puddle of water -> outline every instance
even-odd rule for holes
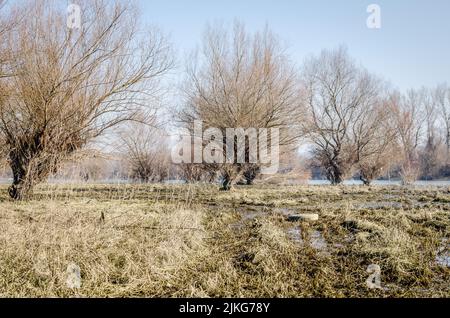
[[[445,267],[450,267],[450,254],[448,252],[444,255],[439,255],[436,257],[436,261],[438,264],[439,265]]]
[[[269,211],[261,209],[262,210],[254,210],[250,208],[246,207],[241,207],[237,208],[237,211],[242,217],[240,222],[244,222],[246,221],[255,219],[259,217],[264,217],[268,215],[269,213]]]
[[[228,226],[234,231],[239,231],[243,229],[244,227],[244,223],[242,222],[236,222],[238,223],[233,223]]]
[[[327,247],[327,243],[322,234],[320,231],[313,231],[310,238],[310,243],[312,247],[318,250],[326,250],[328,246]]]
[[[398,209],[402,208],[402,204],[398,202],[389,202],[385,201],[387,202],[367,202],[355,205],[355,208],[360,209],[385,209],[394,208]]]
[[[309,240],[310,238],[310,245],[315,249],[321,251],[326,251],[328,247],[327,243],[322,234],[320,231],[314,230],[311,234]],[[304,244],[304,240],[302,238],[302,232],[300,228],[301,227],[296,226],[291,228],[287,230],[288,237],[296,243],[302,245]]]
[[[242,213],[242,221],[252,220],[258,218],[258,217],[262,217],[267,215],[267,213],[261,212],[249,212],[245,213]]]
[[[287,234],[290,239],[296,243],[301,244],[303,244],[303,242],[301,234],[301,229],[298,227],[294,227],[287,230]]]
[[[391,194],[387,194],[383,195],[383,198],[386,200],[395,200],[399,199],[399,195]]]
[[[341,249],[345,247],[343,244],[340,243],[337,243],[333,244],[334,247],[338,249]]]
[[[368,202],[362,203],[355,205],[355,208],[360,209],[392,209],[390,208],[396,209],[400,209],[404,207],[402,203],[403,202],[392,201],[375,201],[371,202]],[[407,206],[411,206],[415,208],[422,208],[428,205],[430,203],[426,202],[422,202],[414,199],[409,199],[408,202],[403,203]],[[385,195],[384,198],[386,200],[394,200],[399,198],[393,195]]]
[[[450,180],[440,180],[436,181],[416,181],[413,186],[439,186],[441,187],[446,186],[450,186]],[[383,186],[401,186],[401,180],[376,180],[372,182],[372,185]],[[326,180],[310,180],[306,183],[309,185],[330,185],[330,182]],[[363,185],[362,181],[356,180],[345,180],[343,184],[351,186],[359,185]]]
[[[233,229],[238,230],[243,228],[245,223],[252,220],[256,219],[259,217],[265,217],[272,213],[276,214],[280,214],[284,216],[288,216],[298,212],[298,209],[286,208],[279,208],[268,210],[260,210],[258,211],[250,210],[245,207],[242,207],[237,210],[242,216],[241,220],[236,223],[231,225]],[[310,245],[315,249],[322,251],[326,251],[328,247],[327,243],[320,231],[314,230],[311,234],[309,240]],[[288,237],[293,241],[298,244],[304,244],[302,236],[301,228],[298,226],[288,228],[287,233]]]
[[[239,207],[238,209],[237,207],[237,212],[241,215],[241,219],[237,222],[229,225],[232,229],[237,231],[241,230],[245,227],[245,223],[249,221],[255,220],[255,219],[268,216],[270,212],[270,210],[263,210],[265,209],[258,210],[254,210],[250,208],[246,207]]]
[[[442,242],[442,246],[438,251],[436,258],[436,263],[441,266],[446,267],[450,267],[450,256],[449,243],[447,239],[444,239]]]
[[[242,216],[242,220],[241,221],[243,222],[255,219],[259,217],[266,217],[270,215],[271,214],[280,214],[284,216],[288,216],[297,213],[298,211],[297,209],[287,208],[264,209],[255,210],[247,208],[248,207],[239,207],[238,209],[237,207],[237,212]]]

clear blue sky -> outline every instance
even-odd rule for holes
[[[181,58],[200,43],[204,28],[208,22],[218,21],[231,24],[236,18],[245,23],[248,29],[252,31],[260,29],[266,24],[285,41],[292,58],[297,64],[301,64],[304,58],[310,54],[319,53],[322,48],[332,48],[342,44],[347,45],[350,54],[371,71],[382,76],[396,87],[403,90],[412,87],[433,86],[441,82],[450,82],[450,0],[444,0],[320,0],[271,0],[139,0],[145,21],[160,26],[171,38]],[[366,21],[369,15],[366,11],[368,5],[374,3],[381,6],[382,29],[376,30],[367,28]]]

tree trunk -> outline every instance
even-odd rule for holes
[[[225,174],[221,177],[223,178],[222,183],[221,191],[227,191],[231,190],[231,178],[229,174]]]
[[[363,183],[366,186],[370,186],[373,180],[374,180],[379,177],[380,173],[382,170],[378,166],[374,165],[362,165],[364,166],[360,166],[360,179]]]
[[[418,169],[412,162],[408,160],[402,164],[400,174],[402,182],[402,185],[411,185],[417,180],[418,174]]]
[[[26,169],[21,161],[16,156],[14,161],[12,156],[10,156],[11,162],[10,160],[10,165],[13,175],[13,184],[9,187],[8,191],[11,198],[15,200],[25,200],[29,198],[32,193],[33,186],[29,176],[27,176]]]
[[[251,166],[253,167],[249,167],[243,174],[247,185],[252,185],[258,174],[260,169],[258,166]]]
[[[450,162],[450,130],[448,126],[447,130],[446,143],[447,149],[446,160],[446,164],[449,164]]]
[[[28,182],[21,180],[15,180],[11,186],[9,187],[8,191],[11,198],[17,201],[26,200],[31,197],[32,191],[32,185]]]
[[[343,181],[343,173],[342,173],[340,168],[336,165],[331,165],[333,166],[328,167],[326,173],[327,178],[331,183],[333,185],[338,185],[342,183]]]
[[[13,184],[9,187],[8,191],[11,198],[18,201],[29,199],[32,194],[34,187],[48,177],[52,171],[56,171],[56,167],[54,163],[56,162],[56,157],[52,156],[43,156],[39,153],[26,153],[11,151],[9,155],[9,161],[13,176]]]
[[[361,174],[360,176],[360,180],[362,181],[365,186],[370,186],[372,181],[372,179],[364,176],[364,175]]]

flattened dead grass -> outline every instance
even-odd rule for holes
[[[450,268],[436,261],[439,253],[447,254],[450,223],[449,206],[445,201],[450,192],[447,188],[321,187],[296,186],[286,187],[239,187],[228,193],[219,192],[217,187],[205,185],[187,186],[140,185],[100,186],[40,186],[31,202],[10,202],[3,187],[0,198],[0,296],[7,297],[450,297]],[[82,285],[79,290],[69,289],[66,284],[66,268],[69,263],[76,263],[81,269]],[[366,284],[367,267],[374,263],[381,267],[382,289],[369,289]],[[319,213],[319,221],[314,223],[288,222],[285,214],[306,212]],[[313,244],[319,234],[324,244]],[[384,202],[400,202],[389,206]],[[293,240],[292,233],[299,236]]]

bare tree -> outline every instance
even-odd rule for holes
[[[421,168],[421,177],[427,179],[431,179],[439,173],[439,171],[443,164],[441,154],[442,139],[439,133],[439,113],[440,109],[439,108],[440,90],[439,88],[433,91],[423,87],[419,92],[422,102],[422,108],[424,120],[424,127],[425,145],[419,155]]]
[[[10,18],[11,12],[6,7],[6,0],[0,0],[0,106],[8,98],[8,94],[7,87],[2,83],[2,79],[4,79],[11,76],[10,71],[7,65],[11,58],[12,54],[11,50],[9,49],[5,39],[6,39],[5,34],[13,29],[15,25],[14,21]],[[6,144],[5,137],[0,133],[0,159],[3,164],[6,159],[8,154]]]
[[[12,14],[10,10],[6,6],[6,0],[0,0],[0,79],[9,76],[9,71],[7,68],[7,62],[12,58],[12,53],[9,49],[7,45],[6,38],[6,33],[11,31],[17,23],[17,21],[14,21],[11,16]],[[15,19],[19,21],[20,17],[17,13]],[[2,94],[4,97],[4,92],[0,91],[0,98],[2,98]]]
[[[436,109],[439,117],[444,128],[444,133],[445,143],[447,147],[447,156],[446,163],[450,165],[450,88],[445,84],[440,84],[435,90],[433,96]]]
[[[77,152],[77,154],[71,157],[69,161],[64,162],[55,174],[50,177],[59,178],[65,180],[81,180],[87,182],[92,181],[96,181],[109,178],[108,171],[108,156],[97,150],[93,149],[85,149],[82,151]]]
[[[209,27],[205,34],[202,53],[196,55],[192,64],[188,66],[187,74],[184,89],[186,99],[184,106],[178,114],[178,120],[184,128],[192,129],[193,120],[201,120],[205,130],[211,127],[219,129],[222,133],[226,144],[226,128],[241,128],[245,129],[276,128],[280,129],[280,145],[286,145],[295,142],[297,136],[292,128],[297,123],[296,117],[299,113],[300,103],[298,97],[297,80],[295,71],[281,47],[278,40],[267,28],[261,33],[249,35],[241,24],[235,23],[232,35],[220,27]],[[235,159],[234,163],[209,165],[213,169],[221,172],[223,189],[229,189],[231,184],[238,180],[246,173],[250,181],[259,169],[247,161],[239,164]],[[246,159],[249,155],[248,144],[245,150]],[[223,154],[227,153],[225,148]]]
[[[375,119],[369,122],[365,120],[371,113],[379,101],[380,89],[380,81],[361,67],[357,66],[355,62],[350,58],[345,48],[341,47],[335,50],[325,50],[317,57],[312,57],[305,62],[303,69],[303,98],[308,114],[307,119],[303,123],[303,129],[314,145],[313,152],[315,159],[320,162],[327,178],[332,184],[338,184],[353,173],[352,169],[365,153],[366,143],[371,144],[367,139],[369,130],[375,130]]]
[[[206,182],[210,183],[215,181],[217,177],[217,171],[207,165],[203,164],[188,163],[185,163],[177,165],[178,176],[180,179],[189,183],[193,183]]]
[[[351,134],[353,142],[355,146],[356,160],[356,165],[359,171],[361,181],[366,185],[370,185],[372,181],[380,177],[387,172],[395,161],[397,152],[396,149],[396,142],[397,132],[393,123],[391,110],[388,106],[387,102],[381,99],[377,103],[368,108],[361,109],[361,114],[358,115],[352,125],[352,130]]]
[[[418,154],[418,150],[423,133],[424,123],[423,100],[423,96],[422,92],[411,90],[404,96],[397,92],[392,93],[389,102],[390,108],[391,108],[397,131],[398,141],[401,152],[401,161],[400,166],[402,182],[405,184],[409,184],[415,181],[419,177],[420,170]]]
[[[249,164],[246,168],[243,173],[243,176],[247,185],[252,185],[254,181],[260,172],[260,166],[256,164]]]
[[[168,137],[159,129],[151,126],[140,124],[132,124],[127,130],[123,132],[121,138],[126,158],[130,167],[130,177],[141,182],[162,182],[169,176],[170,164],[170,155],[168,141]]]
[[[60,163],[91,140],[122,123],[131,120],[145,120],[154,113],[146,106],[149,99],[157,94],[160,78],[172,65],[170,49],[161,33],[156,29],[143,30],[136,9],[125,1],[81,1],[82,24],[78,30],[66,27],[66,8],[55,0],[27,1],[20,4],[16,11],[25,13],[23,23],[3,34],[3,41],[12,53],[14,60],[6,65],[14,75],[0,81],[0,87],[6,88],[8,95],[0,103],[0,133],[5,140],[14,180],[9,190],[10,196],[15,199],[26,199],[35,185],[46,179],[49,174],[57,170]]]
[[[270,184],[287,185],[300,184],[304,184],[311,178],[311,174],[310,159],[304,156],[299,154],[298,149],[295,151],[287,152],[282,155],[280,159],[280,168],[278,173],[273,175],[266,176],[261,178],[262,182]]]

